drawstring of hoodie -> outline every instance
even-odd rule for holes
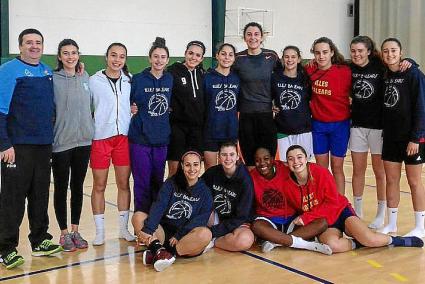
[[[196,90],[200,90],[199,89],[199,86],[197,80],[197,72],[196,67],[193,72],[195,74],[192,74],[192,71],[191,71],[188,69],[191,79],[191,84],[193,92],[194,98],[198,97],[196,95]],[[196,86],[196,89],[195,88]]]

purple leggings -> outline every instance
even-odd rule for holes
[[[134,183],[134,210],[149,213],[151,205],[156,199],[159,190],[163,182],[166,158],[167,154],[167,146],[148,146],[130,143],[130,152],[131,166]]]

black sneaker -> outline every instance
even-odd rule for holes
[[[32,256],[37,256],[35,257],[42,256],[46,256],[63,251],[63,249],[60,245],[56,244],[53,244],[52,240],[46,239],[40,244],[32,250]]]
[[[11,269],[18,266],[22,265],[24,263],[24,259],[22,256],[18,255],[16,250],[15,250],[10,253],[6,255],[1,257],[3,260],[2,264],[7,268],[5,269]]]

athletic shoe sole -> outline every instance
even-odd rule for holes
[[[60,246],[59,245],[56,249],[48,251],[32,251],[32,256],[38,257],[43,256],[47,256],[60,252],[64,251],[62,250],[64,249]]]
[[[170,266],[175,262],[175,257],[172,257],[172,258],[164,260],[156,260],[154,263],[154,267],[157,272],[160,272],[164,270]]]
[[[8,269],[12,269],[21,265],[25,263],[23,262],[25,262],[23,258],[20,259],[15,262],[8,265],[6,265],[3,263],[2,263],[6,268],[6,269],[10,270]]]

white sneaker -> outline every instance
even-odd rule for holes
[[[105,238],[104,233],[98,233],[100,234],[96,234],[95,238],[92,243],[95,246],[99,246],[104,244],[105,242]]]
[[[397,227],[393,227],[389,225],[386,226],[378,230],[378,232],[385,234],[394,233],[398,232],[397,231]]]
[[[368,228],[375,230],[379,229],[380,228],[384,225],[384,219],[376,218],[373,222],[368,225]]]
[[[404,237],[409,237],[414,236],[420,238],[424,238],[425,236],[425,231],[424,229],[420,229],[416,228],[414,229],[408,233],[403,236]]]
[[[282,246],[282,245],[270,242],[271,241],[264,241],[261,246],[261,249],[263,253],[267,253],[274,249],[276,247]]]
[[[215,242],[216,238],[213,238],[205,248],[202,253],[203,254],[207,252],[212,249],[215,245]]]
[[[120,230],[119,234],[119,238],[122,239],[124,239],[129,242],[135,241],[135,236],[130,233],[127,229],[123,230]]]

